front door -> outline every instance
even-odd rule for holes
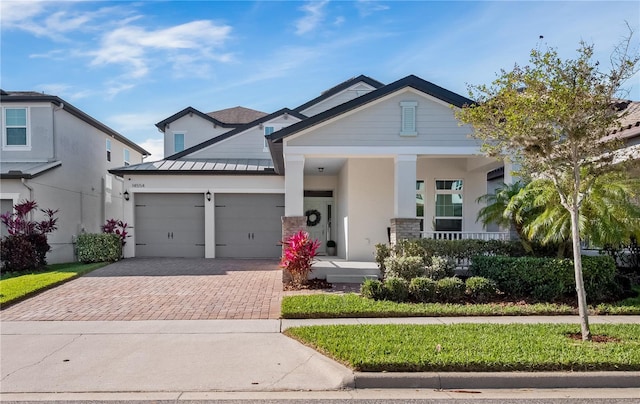
[[[304,209],[307,220],[307,231],[312,239],[316,239],[320,241],[320,246],[317,253],[321,255],[326,255],[326,241],[332,239],[332,215],[334,215],[333,206],[333,198],[329,197],[304,197]]]

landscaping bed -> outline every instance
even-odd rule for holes
[[[37,272],[28,271],[7,273],[2,275],[0,279],[0,303],[4,307],[50,288],[104,266],[109,263],[69,263],[48,265],[45,270]]]
[[[285,334],[357,371],[386,372],[461,372],[554,371],[640,371],[640,324],[592,325],[594,341],[586,342],[574,339],[580,331],[579,325],[537,324],[455,324],[448,325],[341,325],[300,327],[287,329]]]

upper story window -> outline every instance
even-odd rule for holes
[[[177,153],[183,151],[185,148],[185,137],[184,133],[174,133],[174,152]]]
[[[111,160],[111,139],[106,139],[106,159],[109,163]]]
[[[463,180],[436,180],[435,210],[435,231],[462,231],[463,205]]]
[[[125,148],[123,152],[124,158],[124,164],[125,166],[129,166],[130,164],[130,150]]]
[[[400,102],[401,110],[401,127],[400,136],[417,136],[416,113],[418,103],[415,101],[404,101]]]
[[[264,137],[265,135],[264,142],[264,148],[267,149],[268,147],[268,141],[266,137],[267,136],[271,134],[275,131],[275,128],[272,126],[265,126],[264,129]]]
[[[20,150],[26,150],[30,149],[30,137],[28,125],[28,108],[4,108],[3,131],[3,147],[6,148]]]

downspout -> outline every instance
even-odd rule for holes
[[[27,183],[25,178],[21,178],[21,183],[22,181],[23,186],[29,190],[29,199],[30,201],[34,201],[34,189],[29,185]],[[29,212],[29,219],[32,220],[33,220],[33,212]]]

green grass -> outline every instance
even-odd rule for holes
[[[487,371],[640,371],[640,324],[591,325],[592,334],[617,338],[618,342],[585,342],[568,338],[567,333],[579,333],[580,325],[542,324],[456,324],[451,325],[343,325],[298,327],[286,330],[285,334],[358,371],[388,371],[392,372],[445,371],[481,372]]]
[[[640,315],[640,286],[637,286],[632,289],[636,292],[637,296],[626,299],[616,303],[611,303],[601,304],[597,305],[594,311],[597,314],[629,315]]]
[[[0,304],[4,304],[13,303],[38,292],[48,289],[58,284],[79,276],[109,264],[107,263],[93,263],[89,264],[77,263],[69,263],[65,264],[57,264],[49,265],[45,271],[32,273],[8,273],[3,275],[0,279]]]
[[[532,304],[454,304],[428,303],[424,304],[406,303],[398,303],[387,301],[380,301],[364,298],[356,294],[352,293],[339,295],[335,294],[322,294],[287,296],[283,298],[281,309],[281,318],[334,318],[357,317],[377,317],[458,316],[505,316],[528,315],[562,315],[575,314],[576,310],[568,305],[550,304],[546,303]]]

